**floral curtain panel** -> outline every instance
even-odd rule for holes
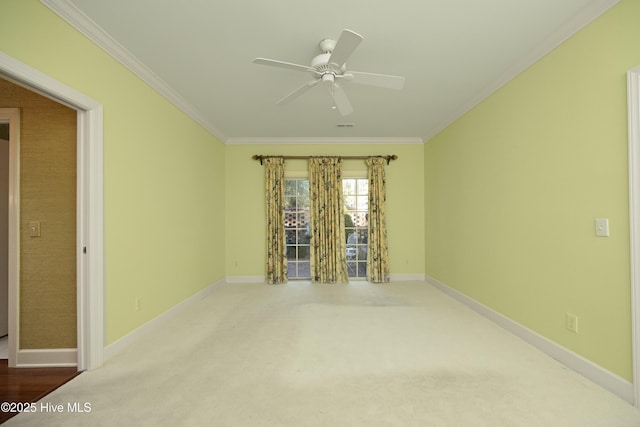
[[[369,251],[367,263],[367,281],[374,283],[384,283],[389,282],[389,269],[387,236],[385,206],[386,198],[386,188],[385,173],[384,166],[386,161],[382,158],[377,157],[367,158],[369,187],[368,239]]]
[[[344,223],[342,179],[342,159],[336,158],[310,158],[309,163],[309,168],[311,239],[311,257],[310,262],[312,283],[344,283],[348,282],[346,254],[346,243]]]
[[[266,166],[266,184],[265,189],[266,197],[267,219],[267,243],[266,266],[266,280],[268,284],[278,284],[287,282],[287,266],[284,225],[284,210],[285,190],[284,167],[284,158],[273,157],[264,159]]]

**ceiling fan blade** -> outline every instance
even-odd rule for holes
[[[272,66],[280,68],[290,69],[294,70],[310,72],[316,73],[315,69],[308,66],[302,65],[286,62],[264,58],[257,58],[253,60],[253,63],[263,65]]]
[[[345,92],[341,86],[337,84],[333,84],[331,88],[332,93],[335,106],[343,117],[350,114],[353,112],[353,108]]]
[[[313,80],[306,83],[289,94],[280,100],[275,104],[279,105],[283,105],[289,102],[297,97],[301,95],[316,85],[320,80]]]
[[[350,71],[344,75],[345,79],[352,81],[353,83],[374,86],[391,89],[399,90],[403,88],[405,81],[404,77],[395,76],[353,71]],[[349,75],[353,76],[350,79]]]
[[[362,36],[350,30],[345,29],[338,40],[329,60],[329,63],[335,64],[338,67],[342,67],[353,52],[363,39]]]

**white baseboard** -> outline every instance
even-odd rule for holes
[[[137,340],[169,319],[182,311],[195,302],[203,298],[212,292],[217,287],[225,284],[225,280],[221,279],[164,312],[158,316],[144,324],[118,340],[104,348],[104,361],[112,357]]]
[[[232,284],[244,283],[249,284],[261,283],[265,283],[265,277],[261,275],[256,275],[252,276],[226,276],[226,282]],[[425,282],[425,274],[390,274],[390,282],[401,282],[412,281]],[[310,283],[310,280],[304,280],[290,279],[290,283],[292,281],[299,283]],[[357,279],[354,281],[358,281]]]
[[[402,282],[413,281],[424,282],[425,280],[425,274],[390,274],[390,281],[393,282]]]
[[[61,349],[22,349],[18,351],[16,363],[16,367],[22,368],[43,367],[73,367],[77,366],[77,349],[73,348]]]
[[[437,280],[427,275],[426,282],[434,286],[453,298],[466,305],[475,311],[523,340],[581,375],[618,396],[633,405],[635,400],[633,384],[570,350],[529,329]]]
[[[244,276],[226,276],[225,281],[230,284],[237,284],[242,283],[249,284],[262,283],[262,284],[266,283],[264,275],[246,275]]]

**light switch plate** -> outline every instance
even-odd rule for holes
[[[29,236],[32,237],[40,237],[40,222],[38,221],[31,221],[28,223],[29,229]]]
[[[595,232],[596,236],[603,237],[609,237],[609,227],[608,218],[597,218],[595,221]]]

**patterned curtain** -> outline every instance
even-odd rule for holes
[[[385,162],[383,158],[375,157],[367,159],[369,187],[368,240],[367,280],[373,283],[384,283],[389,282],[389,274],[388,251],[386,221],[385,207],[386,195],[386,186],[384,166]]]
[[[310,158],[309,163],[309,168],[311,239],[311,257],[310,262],[312,283],[344,283],[348,282],[346,254],[346,244],[343,205],[342,174],[342,160],[338,158]]]
[[[284,158],[265,158],[264,161],[266,165],[266,183],[265,187],[266,197],[267,219],[267,235],[266,280],[268,284],[278,284],[287,282],[287,265],[285,243],[284,218],[285,182],[284,175]]]

